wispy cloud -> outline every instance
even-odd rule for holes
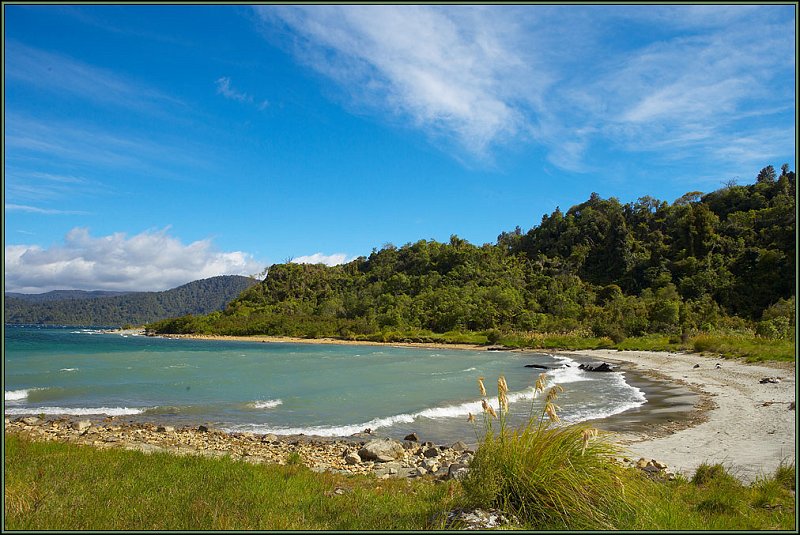
[[[450,140],[478,159],[490,158],[494,148],[509,142],[539,145],[546,149],[550,162],[566,170],[591,171],[591,152],[599,145],[626,151],[647,152],[667,158],[723,154],[732,141],[762,128],[765,121],[783,121],[775,127],[785,130],[793,121],[794,96],[795,40],[793,12],[781,6],[386,6],[257,6],[253,8],[270,29],[290,32],[284,43],[298,59],[337,84],[353,106],[369,108],[380,116],[398,117],[436,140]],[[657,152],[665,143],[671,145],[669,152]]]
[[[81,211],[67,210],[53,209],[43,208],[26,205],[10,204],[6,203],[4,206],[6,211],[12,211],[50,215],[88,215],[88,212]]]
[[[225,252],[217,251],[208,239],[186,244],[168,234],[168,230],[148,231],[129,237],[122,232],[107,236],[93,237],[87,228],[75,228],[66,235],[63,244],[45,248],[35,245],[5,245],[5,278],[7,291],[37,293],[57,289],[95,289],[141,291],[164,290],[198,279],[227,274],[247,275],[259,272],[263,267],[249,254],[241,251]]]
[[[455,137],[458,144],[475,154],[484,155],[493,144],[519,134],[525,121],[523,110],[549,82],[545,72],[531,78],[530,65],[514,49],[515,24],[500,11],[477,8],[445,9],[433,6],[340,6],[276,7],[259,6],[255,8],[265,21],[278,20],[290,26],[302,39],[300,47],[295,50],[299,57],[313,68],[337,81],[360,104],[385,109],[436,137]],[[524,94],[516,83],[522,79],[528,82]]]
[[[223,95],[225,98],[252,105],[257,105],[259,110],[265,109],[270,103],[266,100],[262,100],[257,104],[256,104],[253,96],[247,93],[241,92],[232,87],[230,77],[221,77],[215,81],[217,89],[217,93]]]
[[[121,75],[109,69],[90,65],[65,55],[41,50],[12,40],[7,44],[5,73],[9,82],[20,83],[59,95],[67,94],[89,100],[94,104],[109,104],[144,111],[156,112],[167,106],[181,104],[180,101],[148,85]]]
[[[345,253],[335,253],[330,255],[326,255],[320,252],[314,254],[298,257],[291,260],[292,263],[303,264],[323,264],[329,266],[333,266],[343,264],[351,260]]]

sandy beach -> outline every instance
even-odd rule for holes
[[[694,425],[666,433],[615,433],[615,439],[635,458],[657,459],[677,473],[691,475],[702,462],[721,463],[742,481],[754,481],[759,475],[771,474],[781,462],[794,463],[796,446],[796,413],[794,406],[796,388],[794,363],[746,364],[742,362],[693,354],[637,351],[594,350],[571,353],[618,365],[622,369],[632,369],[642,373],[653,373],[702,392],[706,401],[694,420]],[[780,377],[779,383],[760,383],[762,379]]]

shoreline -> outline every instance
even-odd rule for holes
[[[772,474],[781,463],[794,464],[796,447],[795,362],[749,364],[739,361],[688,353],[676,353],[641,351],[586,350],[570,353],[629,367],[639,373],[656,375],[700,393],[702,400],[690,420],[690,425],[640,433],[621,430],[614,434],[615,441],[629,452],[630,456],[656,459],[666,464],[675,472],[690,476],[701,463],[722,464],[736,477],[747,482],[755,481],[758,477]],[[769,378],[779,378],[777,383],[760,381]]]
[[[690,353],[602,350],[511,350],[507,351],[544,352],[574,357],[586,362],[608,362],[624,373],[628,383],[643,390],[648,400],[642,407],[588,422],[610,434],[611,440],[620,446],[627,457],[653,459],[665,464],[675,473],[690,477],[701,463],[721,463],[742,481],[751,482],[761,476],[771,474],[782,462],[795,463],[795,362],[747,364],[741,361]],[[271,343],[289,343],[382,346],[486,351],[488,346],[468,344],[378,342],[261,336],[177,335],[159,335],[166,338]],[[142,329],[107,331],[114,334],[143,335]],[[780,377],[777,383],[760,383],[761,379]],[[327,440],[327,437],[304,436],[310,440]],[[347,441],[355,437],[335,437]]]

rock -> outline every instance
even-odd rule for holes
[[[438,462],[431,459],[426,459],[421,463],[420,467],[421,466],[424,468],[429,472],[437,472],[440,466]]]
[[[463,452],[468,451],[468,447],[467,444],[461,441],[458,441],[453,444],[452,444],[450,448],[455,452]]]
[[[612,366],[604,362],[600,364],[580,364],[579,369],[589,372],[609,372],[614,371]]]
[[[37,425],[39,424],[41,420],[37,417],[33,416],[28,416],[30,417],[25,417],[21,420],[24,424],[29,425]]]
[[[357,452],[350,452],[345,455],[344,459],[347,465],[356,465],[361,463],[362,459]]]
[[[653,466],[660,470],[664,470],[667,469],[667,465],[664,464],[654,460],[651,462]]]
[[[397,468],[391,467],[388,470],[388,474],[391,475],[396,475],[398,472]]]
[[[790,401],[788,409],[791,410],[795,410],[795,401],[791,402]]]
[[[463,480],[467,476],[469,472],[469,468],[467,464],[457,463],[453,463],[448,467],[448,471],[446,477],[448,479]]]
[[[779,377],[765,377],[767,378],[762,378],[759,382],[760,384],[764,384],[771,383],[776,384],[781,382],[781,378]]]
[[[391,439],[375,439],[368,442],[358,451],[358,455],[363,459],[381,462],[388,462],[397,459],[402,459],[404,454],[404,447],[398,442]]]
[[[430,458],[437,457],[441,454],[437,448],[433,447],[434,448],[429,448],[423,451],[423,456],[426,458]]]
[[[505,346],[499,345],[494,345],[486,348],[487,351],[505,351],[509,350],[509,348]]]
[[[424,467],[420,466],[418,466],[415,471],[416,475],[419,476],[423,476],[427,474],[428,472]]]
[[[205,425],[199,425],[197,429],[198,431],[202,433],[206,433],[209,432],[209,428]]]
[[[409,441],[417,442],[419,439],[419,438],[416,433],[412,433],[414,432],[411,433],[404,437],[404,440]]]
[[[643,468],[647,467],[649,462],[645,459],[644,458],[640,458],[636,463],[636,467],[640,469],[645,469]]]
[[[452,511],[445,513],[444,526],[447,529],[472,530],[481,530],[496,529],[504,526],[515,525],[519,523],[517,519],[511,515],[507,516],[499,510],[493,509],[484,510],[480,509],[457,509]],[[441,522],[441,516],[434,519],[435,523]]]
[[[278,441],[278,439],[277,435],[270,433],[263,435],[262,439],[261,440],[262,443],[274,443]]]
[[[172,426],[158,426],[156,430],[158,432],[166,433],[170,433],[175,431],[175,428]]]
[[[692,367],[695,369],[700,368],[700,364],[696,364]]]
[[[660,472],[659,468],[651,464],[649,464],[642,468],[643,471],[650,473],[655,473]]]
[[[73,429],[81,433],[89,429],[92,425],[91,421],[85,420],[81,420],[73,423],[72,426]]]
[[[533,364],[528,364],[523,367],[529,368],[533,368],[546,370],[550,368],[548,367],[543,365]]]
[[[715,369],[719,369],[721,368],[721,364],[720,363],[716,363],[715,365]]]

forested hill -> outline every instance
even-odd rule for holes
[[[105,326],[141,325],[166,318],[190,314],[205,314],[222,309],[242,292],[256,283],[253,278],[240,276],[219,276],[192,282],[163,292],[135,292],[118,295],[104,295],[100,292],[55,291],[44,294],[31,294],[20,297],[16,294],[5,294],[5,323],[26,324],[82,325]]]
[[[246,291],[224,310],[204,317],[185,317],[150,325],[154,331],[344,337],[422,331],[584,332],[617,340],[649,333],[684,334],[739,327],[753,329],[764,336],[785,337],[793,334],[796,243],[795,238],[795,174],[784,165],[780,176],[768,165],[751,185],[732,184],[711,193],[690,192],[671,204],[648,196],[627,204],[594,194],[584,203],[545,215],[538,226],[501,233],[496,244],[473,245],[453,235],[448,244],[423,240],[397,248],[390,245],[342,266],[282,264],[271,267],[265,280]]]

